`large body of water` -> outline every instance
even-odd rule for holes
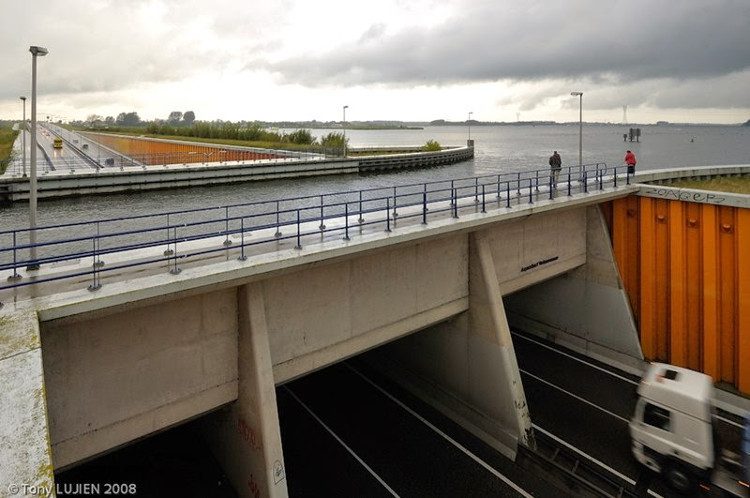
[[[475,159],[463,163],[436,168],[363,175],[354,174],[335,176],[267,181],[126,194],[116,194],[68,199],[42,201],[39,205],[39,225],[152,213],[341,191],[523,170],[546,169],[548,158],[555,149],[561,154],[564,166],[578,163],[578,124],[570,125],[476,126],[471,128],[471,138],[475,140]],[[704,165],[743,164],[750,162],[750,127],[732,126],[643,126],[640,143],[623,143],[623,135],[628,129],[622,125],[583,125],[583,163],[606,162],[609,166],[622,164],[625,151],[631,148],[638,157],[638,170]],[[443,145],[464,145],[468,137],[468,128],[464,126],[446,126],[412,130],[347,130],[351,147],[378,146],[421,145],[432,138]],[[28,204],[19,203],[10,207],[0,209],[0,229],[28,227]],[[332,130],[312,130],[317,137]]]

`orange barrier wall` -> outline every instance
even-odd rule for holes
[[[666,362],[702,371],[750,396],[750,209],[634,196],[612,201],[603,211],[609,220],[614,253],[638,325],[643,352],[647,359]]]
[[[207,162],[264,160],[273,159],[281,156],[268,152],[248,151],[229,149],[224,149],[219,146],[208,145],[204,146],[187,143],[177,143],[138,139],[140,138],[102,134],[84,133],[89,138],[124,155],[132,157],[142,163],[151,165],[166,164],[200,163]]]

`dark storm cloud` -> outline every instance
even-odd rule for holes
[[[401,85],[418,83],[437,84],[507,80],[529,81],[547,79],[603,79],[610,83],[666,78],[685,79],[714,77],[741,71],[750,66],[750,2],[746,0],[617,1],[603,0],[578,1],[480,2],[456,7],[456,16],[436,27],[410,29],[391,35],[363,36],[358,42],[348,46],[344,43],[327,53],[313,56],[304,54],[267,65],[286,81],[300,82],[311,86],[383,83]]]

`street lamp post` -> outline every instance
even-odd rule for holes
[[[344,105],[343,108],[343,154],[345,159],[347,155],[346,134],[346,110],[348,107],[348,105]]]
[[[27,270],[38,270],[36,241],[37,201],[37,165],[36,161],[37,157],[37,133],[36,99],[37,63],[37,57],[47,55],[48,51],[45,47],[31,46],[29,49],[32,55],[32,82],[31,105],[31,140],[30,163],[30,182],[29,205],[30,215],[29,219],[30,229],[30,263],[27,267]]]
[[[468,121],[467,119],[468,127],[468,139],[470,142],[471,138],[471,120],[473,112],[469,112],[468,115]]]
[[[579,96],[579,167],[582,166],[582,98],[583,92],[571,92],[571,96]]]
[[[27,177],[26,170],[26,130],[27,126],[26,119],[26,103],[27,97],[22,96],[18,98],[20,98],[23,102],[22,142],[22,174],[25,179]]]

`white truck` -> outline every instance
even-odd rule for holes
[[[710,376],[691,370],[661,363],[652,363],[644,375],[637,390],[639,397],[634,414],[629,424],[632,441],[632,450],[637,460],[651,470],[662,475],[669,486],[681,493],[698,493],[701,487],[705,491],[715,489],[734,496],[750,498],[750,414],[746,418],[739,447],[727,448],[720,440],[713,403],[714,386]]]

